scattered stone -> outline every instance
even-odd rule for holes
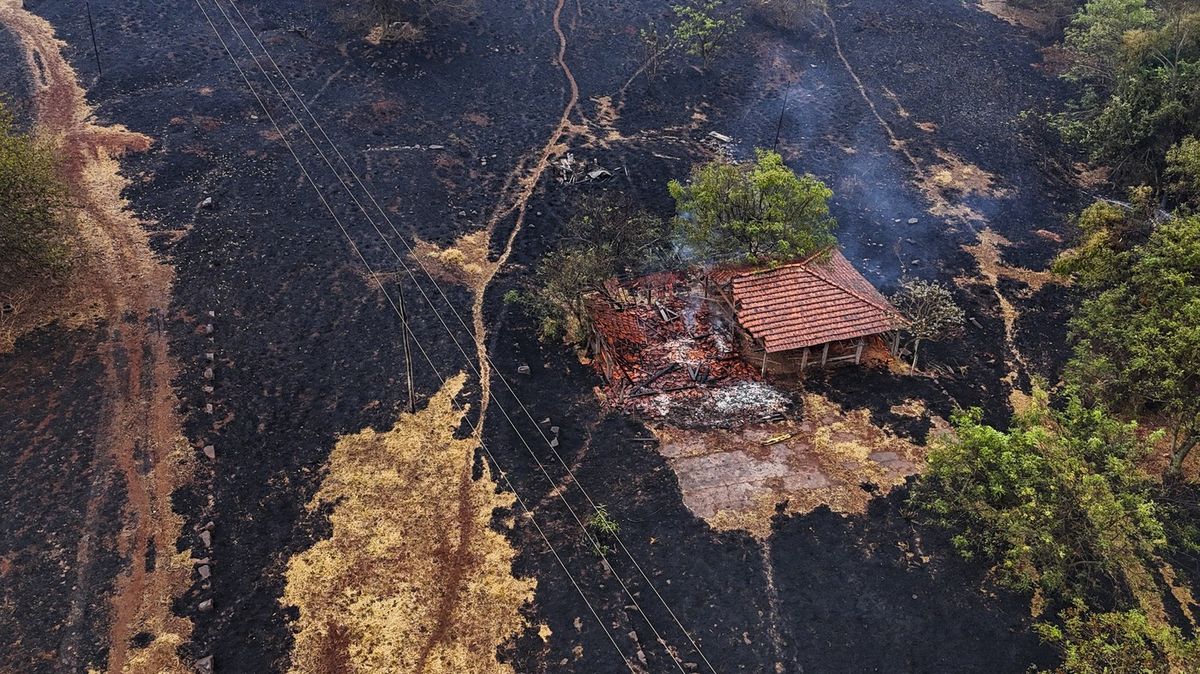
[[[204,526],[203,528],[209,531],[211,531],[216,528],[215,527],[215,523],[212,521],[208,521]]]
[[[543,425],[548,424],[551,422],[551,418],[548,417],[539,422]]]
[[[559,441],[557,437],[552,437],[549,442],[549,446],[552,448],[557,448],[559,445]]]
[[[215,447],[212,445],[206,445],[203,449],[204,455],[210,460],[215,460]]]
[[[711,130],[708,134],[709,137],[722,143],[732,143],[733,139],[732,137]]]
[[[209,564],[200,565],[197,570],[200,577],[207,580],[211,575],[211,570]]]
[[[580,617],[575,617],[573,624],[577,631],[581,631],[582,627],[582,621]]]
[[[206,385],[202,387],[202,389],[206,394],[211,394],[214,392],[214,388],[210,385]]]
[[[214,199],[210,196],[203,199],[199,204],[199,208],[206,209],[212,208],[214,204]]]
[[[200,532],[199,537],[203,545],[207,548],[211,548],[211,533],[206,530]]]
[[[212,610],[213,606],[213,599],[207,599],[203,601],[198,605],[199,611],[204,612],[208,612]]]
[[[208,317],[213,318],[215,318],[215,311],[211,310],[210,309],[207,313]]]
[[[907,224],[912,225],[918,224],[919,220],[919,219],[914,217],[907,220]]]
[[[212,352],[205,352],[205,357],[207,361],[212,362],[215,360],[215,354]]]
[[[527,365],[523,364],[517,367],[517,373],[524,375],[529,375],[531,372],[531,368]]]
[[[205,333],[207,334],[211,334],[214,332],[214,328],[213,324],[210,323],[205,325]]]
[[[558,426],[551,426],[549,430],[550,430],[550,432],[556,435],[560,433],[560,427]]]
[[[214,414],[214,407],[212,403],[206,403],[205,406],[205,412],[210,415]]]
[[[193,668],[200,674],[211,674],[213,671],[213,656],[209,655],[196,661]]]
[[[193,563],[197,565],[206,565],[210,563],[208,556],[203,558],[193,558]]]
[[[214,369],[211,367],[205,369],[203,375],[204,379],[208,380],[212,380],[214,377]]]

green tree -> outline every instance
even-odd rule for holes
[[[542,320],[542,335],[547,338],[563,334],[572,342],[583,341],[587,333],[587,294],[601,290],[605,281],[617,274],[638,269],[663,257],[668,231],[662,219],[635,208],[627,201],[606,195],[581,197],[576,203],[576,214],[565,226],[561,247],[545,256],[539,265],[537,275],[537,289],[531,301]]]
[[[69,239],[71,212],[68,190],[60,177],[60,166],[53,146],[15,128],[13,116],[6,106],[0,103],[0,260],[0,288],[10,288],[26,283],[34,276],[62,273],[68,268],[71,257]]]
[[[1071,67],[1067,74],[1069,78],[1080,81],[1112,83],[1128,58],[1125,52],[1127,37],[1134,31],[1150,29],[1157,24],[1157,16],[1146,4],[1146,0],[1090,0],[1081,8],[1065,32],[1064,45],[1071,58]]]
[[[676,224],[686,241],[706,257],[740,256],[755,261],[793,259],[833,245],[836,241],[831,232],[835,222],[829,213],[828,201],[833,192],[811,174],[798,176],[786,166],[778,153],[759,149],[754,164],[737,165],[720,159],[695,167],[686,186],[674,180],[667,186],[676,203],[677,213]]]
[[[1132,425],[1119,423],[1101,410],[1071,398],[1063,412],[1052,412],[1039,391],[1030,410],[1016,416],[1007,432],[982,424],[980,410],[957,413],[953,419],[955,432],[936,441],[929,454],[927,471],[913,491],[912,502],[936,522],[953,530],[955,547],[967,557],[979,557],[997,563],[1001,580],[1017,589],[1039,591],[1049,598],[1083,599],[1113,587],[1128,598],[1156,591],[1144,560],[1163,544],[1163,529],[1135,462],[1143,453]]]
[[[904,282],[900,291],[891,298],[892,303],[909,321],[906,330],[913,339],[910,373],[916,369],[918,360],[918,351],[922,341],[946,339],[961,333],[965,320],[965,314],[955,301],[950,290],[939,282],[916,279]]]
[[[1044,640],[1058,648],[1065,658],[1062,664],[1047,674],[1194,674],[1200,670],[1200,639],[1186,639],[1179,630],[1169,626],[1153,624],[1141,610],[1098,613],[1089,612],[1080,604],[1065,612],[1063,626],[1040,624],[1037,629]]]
[[[1195,136],[1187,136],[1169,150],[1166,157],[1166,174],[1169,180],[1168,190],[1179,203],[1188,205],[1194,209],[1200,206],[1200,140]]]
[[[673,42],[681,46],[688,55],[701,58],[705,69],[711,65],[712,60],[724,50],[733,34],[745,26],[739,10],[724,14],[722,10],[724,0],[694,0],[686,4],[673,5],[672,10],[676,16],[676,22],[673,34]]]
[[[1170,444],[1171,458],[1168,474],[1176,475],[1190,452],[1200,441],[1200,215],[1175,216],[1155,225],[1139,224],[1144,218],[1127,216],[1135,225],[1112,224],[1118,219],[1105,207],[1108,226],[1094,230],[1084,244],[1085,251],[1060,259],[1056,268],[1071,275],[1086,295],[1070,327],[1076,352],[1064,375],[1092,400],[1112,404],[1126,414],[1153,413],[1164,419]]]
[[[1065,76],[1081,84],[1083,93],[1063,112],[1052,116],[1052,124],[1066,140],[1087,150],[1093,160],[1110,165],[1114,178],[1128,186],[1141,183],[1158,184],[1165,162],[1165,153],[1185,136],[1200,133],[1200,11],[1193,2],[1166,5],[1157,13],[1147,8],[1144,0],[1090,0],[1075,18],[1064,43],[1071,64]]]

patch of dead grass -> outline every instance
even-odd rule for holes
[[[717,530],[742,529],[761,539],[770,535],[771,518],[778,513],[805,513],[823,505],[844,514],[863,513],[871,499],[904,483],[907,476],[919,472],[925,463],[926,448],[875,424],[866,408],[846,411],[819,394],[804,395],[804,421],[752,426],[733,431],[720,430],[698,431],[666,427],[653,429],[661,449],[678,476],[685,504]],[[905,416],[930,417],[937,433],[949,427],[944,420],[930,415],[921,402],[909,400],[896,407]],[[862,488],[865,482],[879,487],[875,494]]]
[[[504,535],[492,529],[493,510],[511,508],[514,501],[510,494],[499,493],[485,464],[481,479],[471,479],[476,442],[454,437],[463,415],[451,404],[466,379],[461,373],[446,383],[421,412],[402,416],[393,428],[381,433],[370,429],[340,439],[330,455],[327,475],[308,509],[332,503],[332,536],[289,560],[283,604],[299,607],[291,672],[311,674],[339,671],[510,674],[513,668],[496,660],[497,647],[528,626],[519,609],[533,598],[536,582],[511,576],[515,552]]]
[[[425,240],[417,239],[414,248],[414,253],[423,267],[432,275],[442,281],[455,283],[477,291],[487,282],[495,265],[489,258],[490,234],[485,228],[462,235],[452,244],[443,248]]]

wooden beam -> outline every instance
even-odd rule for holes
[[[809,348],[805,347],[803,350],[802,360],[800,368],[802,372],[807,368],[809,357]]]
[[[854,358],[854,362],[857,366],[861,361],[861,357],[864,347],[866,340],[860,339],[857,345]]]
[[[821,366],[823,367],[826,365],[828,356],[829,348],[830,344],[827,342],[824,344],[821,361]]]

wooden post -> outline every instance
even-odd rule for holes
[[[403,348],[405,363],[407,392],[408,394],[407,409],[410,414],[415,414],[415,391],[410,344],[409,325],[407,319],[403,288],[402,284],[398,284],[399,288],[398,295],[399,299],[398,306],[402,324]]]
[[[765,378],[767,359],[768,353],[764,343],[763,347],[764,353],[762,367],[761,376]]]
[[[828,342],[824,344],[821,361],[821,366],[825,367],[827,360],[829,349],[829,344]]]
[[[802,372],[807,368],[809,357],[809,348],[805,347],[802,354],[801,371]]]
[[[860,364],[861,358],[865,343],[866,340],[860,339],[856,347],[854,363],[857,365]]]
[[[900,334],[899,329],[893,333],[891,352],[893,356],[899,356],[899,348]]]
[[[100,60],[92,15],[90,9],[90,2],[85,0],[85,7],[94,51],[94,55],[98,71],[98,75],[102,77],[102,69]]]

